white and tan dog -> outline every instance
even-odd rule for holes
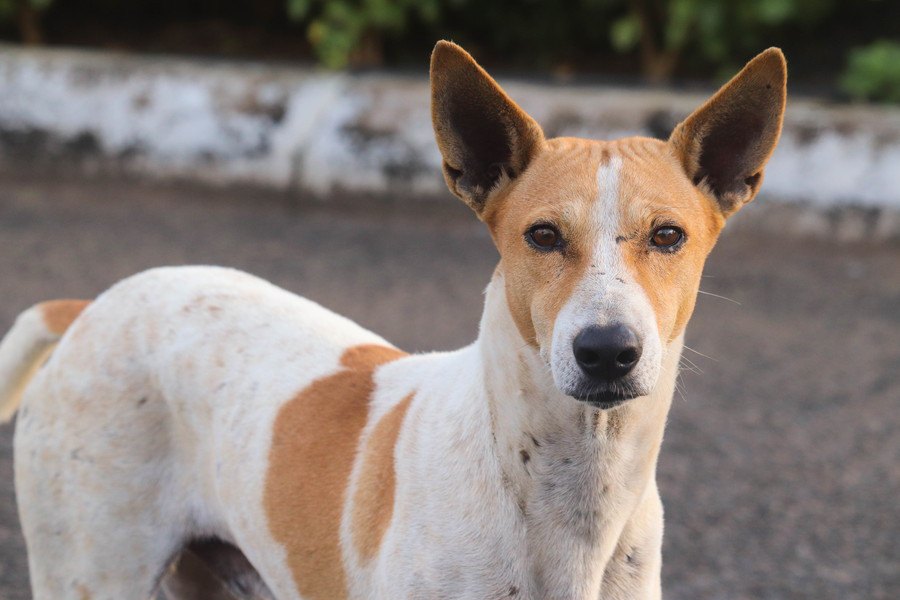
[[[23,313],[0,347],[0,376],[7,417],[22,395],[15,440],[16,485],[35,599],[113,600],[149,598],[179,553],[189,546],[243,596],[310,600],[427,598],[624,599],[660,597],[662,507],[655,481],[656,463],[675,383],[685,327],[692,312],[704,262],[728,216],[754,197],[781,129],[787,70],[780,50],[767,49],[675,130],[668,142],[635,137],[611,142],[545,138],[541,130],[459,46],[441,41],[431,57],[433,120],[448,185],[487,225],[502,258],[489,286],[478,340],[460,351],[408,357],[378,336],[323,308],[242,272],[212,267],[160,268],[128,278],[90,303],[63,301],[41,304]],[[50,360],[27,380],[55,343]]]

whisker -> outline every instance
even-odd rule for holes
[[[682,362],[678,365],[683,369],[699,375],[703,373],[694,363],[687,361],[686,363]],[[682,357],[682,360],[686,360],[685,357]]]
[[[686,391],[685,385],[681,379],[680,374],[675,381],[675,389],[678,393],[682,401],[687,402]]]
[[[741,304],[739,301],[717,294],[701,290],[698,290],[698,293],[718,298],[728,301],[741,306]]]
[[[684,348],[704,358],[718,362],[718,359],[712,357],[702,353],[692,348],[691,348],[685,344],[683,344],[683,348]]]

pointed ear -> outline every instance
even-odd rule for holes
[[[776,48],[770,48],[753,59],[709,100],[675,128],[669,140],[687,174],[697,186],[715,197],[724,216],[728,216],[753,199],[761,185],[764,167],[778,142],[782,126],[786,94],[786,63],[782,52]]]
[[[441,41],[435,46],[431,61],[432,120],[438,146],[443,158],[443,172],[449,189],[480,214],[492,192],[502,187],[522,173],[544,142],[544,136],[540,126],[511,100],[491,77],[460,47],[450,42]]]

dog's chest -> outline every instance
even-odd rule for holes
[[[585,425],[547,438],[532,449],[523,465],[528,480],[523,487],[523,525],[526,532],[527,548],[526,564],[535,598],[596,598],[605,568],[640,494],[641,480],[629,441],[610,436],[602,424],[588,421]]]
[[[596,599],[605,566],[637,497],[624,485],[630,465],[618,461],[621,452],[616,445],[589,435],[560,433],[556,436],[534,437],[516,455],[517,465],[509,464],[500,479],[503,483],[494,492],[470,503],[459,497],[441,498],[443,508],[453,508],[443,522],[420,523],[418,530],[411,529],[406,532],[418,542],[430,541],[417,556],[408,555],[412,576],[406,591],[410,597],[478,598],[571,599]]]

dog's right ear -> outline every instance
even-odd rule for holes
[[[437,142],[443,159],[443,172],[449,189],[480,215],[492,193],[500,189],[523,172],[544,142],[544,135],[539,125],[510,99],[494,80],[481,68],[467,52],[457,45],[446,41],[439,41],[433,50],[431,62],[432,119]]]

